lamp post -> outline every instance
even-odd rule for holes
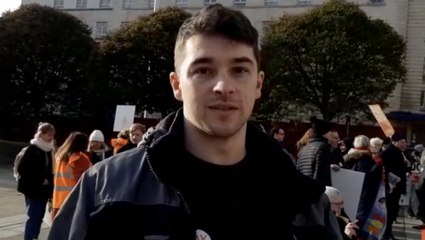
[[[158,9],[158,5],[160,4],[160,0],[154,0],[153,12],[156,12]]]

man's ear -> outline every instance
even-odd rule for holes
[[[170,82],[174,95],[177,100],[182,101],[182,96],[180,86],[180,80],[178,74],[175,72],[171,72],[169,76],[170,80]]]
[[[264,79],[264,75],[265,76],[263,71],[259,71],[257,76],[256,95],[256,99],[259,99],[261,96],[261,92],[263,84]]]

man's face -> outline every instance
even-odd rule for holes
[[[328,132],[325,136],[328,140],[329,144],[334,148],[337,148],[338,147],[338,143],[340,140],[339,135],[337,131],[332,131]]]
[[[274,137],[277,141],[282,142],[284,140],[285,134],[283,129],[279,129],[277,133],[274,134]]]
[[[137,144],[143,139],[143,135],[142,131],[138,130],[131,130],[130,133],[130,141],[135,144]]]
[[[338,197],[332,197],[334,198],[330,199],[331,205],[331,210],[336,213],[335,214],[336,216],[340,216],[341,214],[344,203],[344,202],[340,196],[336,196]]]
[[[229,137],[234,135],[240,131],[245,125],[252,111],[255,100],[261,96],[261,89],[264,76],[263,72],[258,72],[258,67],[254,55],[253,48],[245,44],[234,42],[219,36],[213,36],[195,35],[186,40],[184,58],[177,72],[170,73],[170,80],[176,99],[183,101],[183,109],[185,118],[197,128],[209,135],[219,137]]]
[[[45,133],[43,134],[44,133],[40,133],[39,137],[44,141],[49,143],[53,141],[55,135],[55,131],[49,131]]]
[[[401,139],[401,140],[393,142],[393,143],[396,147],[402,151],[404,151],[406,149],[407,145],[407,143],[405,139]]]

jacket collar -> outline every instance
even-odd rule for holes
[[[254,168],[260,179],[264,176],[274,182],[281,182],[283,187],[287,186],[287,191],[292,192],[297,196],[297,204],[302,205],[316,201],[324,191],[324,186],[318,182],[308,177],[304,176],[296,170],[289,156],[282,151],[280,145],[274,139],[264,132],[263,132],[255,123],[247,122],[246,146],[247,152],[253,160]],[[165,118],[151,131],[152,143],[146,147],[152,169],[162,183],[168,183],[172,185],[173,179],[185,177],[183,173],[185,171],[182,166],[182,157],[185,151],[184,142],[184,135],[183,112],[181,108],[176,112],[171,114]],[[258,181],[255,189],[263,189],[264,194],[276,191],[278,189],[270,189],[265,185],[263,181]],[[304,189],[308,189],[307,193]]]
[[[162,175],[168,175],[169,169],[177,169],[181,168],[181,157],[185,155],[184,136],[184,118],[182,109],[179,109],[178,111],[167,116],[150,132],[146,138],[149,138],[151,143],[145,145],[151,160],[152,166],[160,179]],[[289,156],[285,155],[277,141],[276,141],[264,132],[255,124],[249,121],[247,124],[246,145],[247,153],[259,162],[255,164],[260,168],[266,168],[273,165],[271,162],[276,161],[287,161],[288,169],[293,168],[295,169]]]
[[[182,108],[177,111],[170,114],[157,124],[155,128],[149,130],[144,138],[145,144],[150,150],[156,152],[169,151],[170,147],[173,148],[175,147],[184,149],[184,122],[183,124],[184,117]],[[273,155],[281,155],[281,148],[278,143],[266,133],[261,130],[255,123],[248,121],[247,125],[246,144],[247,151],[251,153],[257,152],[262,155],[269,153]]]

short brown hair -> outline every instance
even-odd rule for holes
[[[260,53],[258,45],[258,33],[249,20],[244,14],[239,11],[223,7],[221,4],[213,4],[202,9],[196,14],[185,21],[180,28],[177,36],[174,54],[175,66],[176,72],[183,61],[186,41],[191,37],[197,34],[215,36],[220,36],[233,41],[245,44],[253,48],[254,54],[258,67],[260,66]]]
[[[140,123],[135,123],[133,124],[132,124],[130,128],[130,132],[132,132],[136,130],[140,130],[143,134],[146,132],[146,126]]]

